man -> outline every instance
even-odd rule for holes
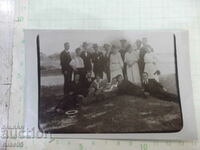
[[[126,51],[127,53],[127,40],[123,39],[121,41],[120,39],[121,47],[119,51],[122,57],[123,62],[124,62],[125,56]],[[126,67],[126,63],[124,63],[124,66],[122,71],[123,71],[124,78],[127,79]]]
[[[70,65],[71,59],[70,53],[69,51],[70,45],[67,41],[65,44],[64,42],[64,50],[61,52],[60,57],[60,61],[62,72],[64,76],[64,95],[66,95],[69,89],[69,83],[71,82],[72,74],[72,69]]]
[[[81,100],[83,97],[83,91],[84,93],[82,85],[80,81],[80,75],[78,74],[76,74],[73,82],[70,83],[70,87],[69,91],[61,101],[58,105],[57,105],[55,110],[58,112],[65,112],[67,110],[72,109],[78,105],[81,101]]]
[[[108,82],[110,82],[110,56],[111,46],[108,44],[104,44],[104,47],[103,45],[105,52],[104,59],[103,64],[104,62],[104,71],[107,77]]]
[[[80,56],[83,60],[84,64],[85,76],[87,72],[91,72],[92,70],[92,66],[91,62],[92,60],[92,56],[90,52],[89,53],[88,44],[87,42],[83,42],[82,47],[82,52]]]
[[[102,80],[103,77],[104,65],[103,61],[104,63],[104,59],[103,54],[102,52],[99,52],[98,46],[97,44],[93,44],[93,48],[95,52],[94,53],[92,59],[94,65],[93,66],[93,71],[95,75],[95,79],[98,73],[98,75],[99,75]]]
[[[178,102],[178,98],[177,95],[167,92],[167,90],[158,82],[154,79],[148,79],[148,73],[144,72],[143,75],[143,86],[145,90],[145,92],[149,92],[150,94],[151,95],[158,98],[165,100],[170,101]]]
[[[118,93],[120,94],[124,94],[136,96],[146,98],[147,96],[147,95],[142,88],[136,85],[125,79],[123,79],[122,75],[119,75],[115,78],[117,78],[118,84]]]

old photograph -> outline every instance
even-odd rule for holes
[[[40,131],[48,133],[152,133],[177,132],[181,130],[183,126],[179,88],[176,51],[176,35],[170,32],[146,32],[103,30],[69,30],[63,32],[45,31],[39,33],[35,39],[38,55],[39,102],[38,123]]]

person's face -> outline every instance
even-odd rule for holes
[[[117,79],[115,78],[112,79],[112,84],[116,84],[117,83]]]
[[[87,74],[87,78],[91,78],[92,75],[89,71]]]
[[[147,80],[148,79],[148,75],[145,73],[143,73],[143,80]]]
[[[87,43],[83,43],[83,49],[86,50],[88,49],[88,44]]]
[[[101,78],[99,77],[101,76],[96,76],[97,83],[98,82],[99,82]]]
[[[126,45],[127,41],[126,40],[122,40],[119,42],[121,42],[121,46],[123,49]]]
[[[81,52],[79,49],[76,53],[78,57],[79,55],[80,57]]]
[[[81,76],[77,74],[76,76],[75,74],[75,80],[74,78],[75,82],[79,82],[80,77]]]
[[[69,43],[65,43],[64,46],[65,50],[69,50],[70,46]]]
[[[121,82],[123,79],[121,75],[118,77],[118,82]]]
[[[142,41],[143,45],[147,45],[148,41],[147,38],[143,38]]]
[[[132,46],[131,48],[130,46],[128,49],[128,52],[132,52],[133,50]]]
[[[136,43],[137,48],[139,49],[141,46],[142,42],[139,40],[137,40]]]
[[[93,45],[93,49],[95,50],[96,53],[98,50],[98,45],[94,44],[96,45]]]
[[[104,49],[107,51],[111,50],[110,49],[110,46],[108,45],[104,45]]]

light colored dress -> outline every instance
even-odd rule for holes
[[[148,73],[148,78],[150,79],[154,79],[159,82],[159,78],[157,74],[154,73],[158,70],[157,65],[157,59],[154,53],[152,52],[148,53],[146,53],[144,57],[144,61],[145,65],[144,72]]]
[[[122,67],[123,69],[123,61],[120,53],[118,52],[115,54],[111,54],[110,57],[110,72],[111,80],[118,75],[122,75],[123,77]]]
[[[137,86],[141,86],[141,81],[139,69],[138,64],[139,57],[139,53],[137,51],[134,51],[130,52],[126,52],[125,57],[125,63],[127,64],[127,68],[126,66],[128,80],[134,84],[139,85]]]

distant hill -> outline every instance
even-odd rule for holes
[[[41,52],[40,53],[40,65],[42,70],[46,70],[59,69],[60,67],[60,63],[59,54],[56,54],[58,53],[48,56],[45,54]]]
[[[55,54],[49,55],[49,58],[55,60],[60,60],[60,54],[58,53],[53,53]]]
[[[175,74],[171,74],[167,75],[161,75],[160,78],[160,82],[168,91],[172,93],[177,94],[177,85],[176,78]]]

